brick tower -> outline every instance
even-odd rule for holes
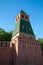
[[[28,15],[22,10],[21,10],[16,17],[16,22],[15,26],[12,37],[10,45],[11,48],[13,43],[15,45],[16,55],[16,61],[15,59],[16,65],[42,65],[41,51],[40,44],[38,41],[37,42],[33,31],[30,23],[29,16],[30,15]]]

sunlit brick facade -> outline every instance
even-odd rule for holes
[[[1,41],[0,42],[1,47],[0,48],[0,65],[43,65],[43,52],[41,51],[40,42],[36,40],[36,38],[31,26],[29,18],[29,14],[28,16],[23,10],[21,10],[16,17],[15,21],[16,20],[15,28],[14,29],[10,43],[9,42]]]
[[[30,23],[29,16],[30,15],[28,15],[22,10],[23,11],[19,11],[21,12],[17,15],[16,20],[15,28],[13,32],[12,38],[11,41],[10,46],[11,48],[13,43],[15,46],[16,51],[17,55],[16,60],[16,65],[42,65],[42,55],[40,46],[40,42],[36,40],[35,36]]]

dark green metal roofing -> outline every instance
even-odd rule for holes
[[[17,23],[16,21],[14,32],[13,30],[13,36],[19,32],[23,32],[22,33],[34,35],[30,22],[25,20],[19,19]]]
[[[19,11],[23,13],[26,14],[23,10]]]

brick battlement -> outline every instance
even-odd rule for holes
[[[10,47],[10,42],[6,41],[8,42],[4,41],[0,41],[0,47]]]
[[[8,47],[10,46],[6,47],[2,46],[0,48],[0,65],[13,65],[15,62],[16,54],[15,56],[16,53],[14,48],[12,47]],[[2,42],[1,40],[0,45],[3,41],[3,44],[5,44],[3,40]]]

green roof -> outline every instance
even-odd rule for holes
[[[22,33],[34,35],[34,33],[31,26],[30,22],[25,20],[19,19],[17,23],[16,21],[15,27],[13,32],[13,36],[19,32],[23,32]]]
[[[19,11],[23,13],[26,14],[23,10]]]

